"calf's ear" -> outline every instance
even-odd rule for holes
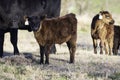
[[[28,16],[24,16],[25,23],[24,23],[27,27],[29,24],[29,20],[28,22],[29,17]]]
[[[23,16],[24,21],[25,20],[29,18],[26,14],[25,16]]]
[[[104,18],[103,17],[101,13],[99,13],[99,18],[100,20]]]
[[[47,14],[43,15],[39,18],[42,20],[45,20],[43,19],[47,18]]]

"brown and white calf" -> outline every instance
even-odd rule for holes
[[[74,60],[76,48],[77,30],[77,20],[75,14],[71,13],[69,14],[68,14],[62,17],[48,19],[46,18],[39,18],[42,20],[37,24],[39,25],[40,22],[40,24],[39,28],[37,28],[38,26],[36,26],[32,27],[36,30],[34,30],[34,35],[40,47],[40,56],[41,54],[40,64],[43,64],[44,62],[44,54],[46,58],[45,63],[48,64],[49,64],[49,55],[51,47],[54,44],[61,44],[65,42],[66,42],[70,53],[70,63],[74,63]],[[36,19],[38,18],[32,18],[28,20],[30,21],[28,22],[34,23],[34,21],[38,21]]]
[[[94,53],[97,54],[97,41],[100,40],[99,47],[100,45],[100,54],[103,54],[103,48],[105,51],[105,53],[111,55],[112,53],[113,44],[114,34],[114,24],[113,26],[114,22],[114,21],[111,14],[107,11],[100,11],[100,13],[99,13],[93,17],[91,25],[91,36],[93,40]]]

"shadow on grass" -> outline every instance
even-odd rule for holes
[[[6,52],[3,53],[3,57],[9,56],[9,57],[14,55],[14,53],[4,51]]]
[[[16,63],[18,60],[18,63],[22,62],[20,63],[25,63],[21,61],[25,61],[26,61],[30,63],[31,64],[39,64],[39,62],[38,57],[40,56],[32,54],[35,52],[30,53],[28,52],[23,52],[19,54],[21,55],[14,55],[14,53],[9,52],[5,51],[3,55],[3,58],[7,60],[9,58],[11,61]],[[24,60],[22,60],[22,59],[23,59]],[[19,61],[20,61],[21,62],[19,62]]]
[[[66,63],[69,63],[69,61],[64,59],[54,58],[50,58],[51,60],[58,61]]]

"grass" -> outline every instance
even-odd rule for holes
[[[120,75],[119,71],[120,68],[118,62],[119,64],[119,55],[118,57],[101,55],[95,55],[88,52],[83,52],[82,50],[78,52],[80,53],[78,54],[77,52],[76,57],[76,63],[74,64],[70,64],[64,60],[67,60],[66,58],[69,58],[69,54],[65,53],[64,56],[62,53],[57,55],[58,54],[54,55],[52,54],[50,58],[50,65],[40,65],[37,63],[30,62],[26,61],[25,57],[21,56],[14,57],[15,56],[4,58],[0,60],[0,73],[1,71],[0,78],[2,80],[111,80],[119,80],[120,77],[118,76]],[[11,61],[8,62],[7,60],[8,60],[7,58],[11,59],[9,58],[13,59],[13,57],[18,59],[21,62],[15,62],[11,64]],[[21,63],[24,61],[25,64]],[[63,60],[62,60],[60,59],[65,59]],[[111,60],[112,58],[112,62]],[[20,60],[21,59],[23,60]]]
[[[4,64],[0,67],[1,74],[0,75],[0,79],[3,80],[1,79],[6,80],[40,80],[40,77],[41,79],[42,80],[41,74],[42,75],[41,71],[39,74],[39,71],[40,71],[42,70],[38,70],[40,68],[37,68],[37,71],[36,70],[33,65],[33,67],[31,66],[23,66],[25,65],[20,66],[14,65],[15,66],[11,65],[12,66]]]
[[[120,80],[120,73],[116,73],[114,74],[113,74],[109,76],[108,77],[113,80]]]

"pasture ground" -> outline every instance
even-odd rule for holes
[[[90,26],[89,26],[91,21],[89,20],[83,20],[81,16],[79,20],[78,18],[78,33],[77,46],[77,50],[75,56],[75,62],[74,64],[70,64],[68,63],[69,59],[69,52],[67,48],[65,43],[61,45],[56,45],[57,49],[57,53],[55,54],[50,54],[50,65],[39,65],[39,58],[40,60],[39,53],[39,47],[36,41],[32,32],[24,31],[25,30],[19,31],[18,39],[18,45],[20,52],[20,56],[14,56],[12,52],[13,50],[13,48],[10,42],[10,38],[9,33],[6,33],[5,37],[4,48],[4,56],[1,60],[0,58],[0,80],[120,80],[120,56],[110,56],[106,55],[94,54],[93,51],[92,42],[90,34]]]

